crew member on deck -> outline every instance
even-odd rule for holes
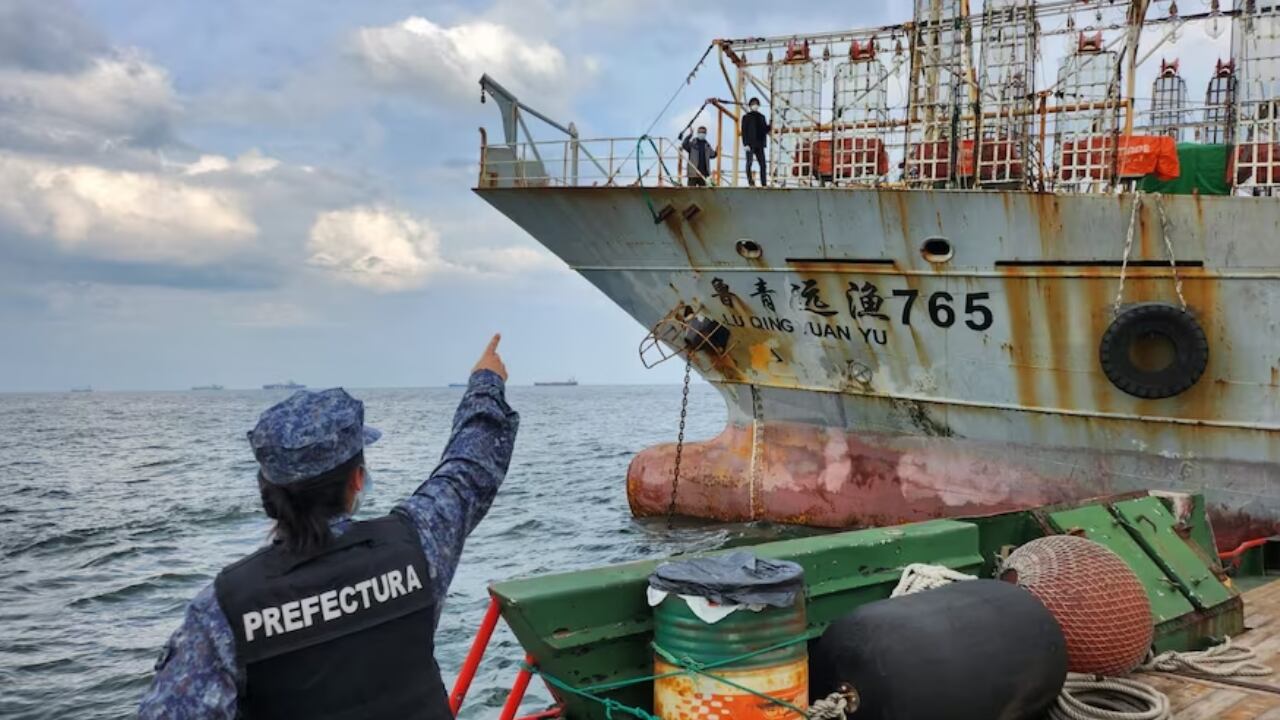
[[[765,156],[770,128],[768,121],[759,110],[760,102],[758,98],[751,98],[748,104],[749,112],[741,118],[741,136],[743,145],[746,150],[746,172],[749,185],[755,186],[753,175],[753,158],[759,161],[760,175],[760,186],[767,186],[767,166]]]
[[[706,138],[708,129],[704,126],[698,126],[696,136],[690,134],[686,135],[682,143],[682,147],[688,156],[688,186],[706,186],[707,180],[710,176],[710,160],[716,157],[717,153]]]
[[[417,490],[384,517],[359,521],[351,519],[372,485],[363,453],[381,434],[364,423],[364,405],[341,389],[298,393],[265,411],[248,437],[259,465],[258,483],[265,512],[276,522],[272,544],[227,567],[194,598],[158,662],[156,676],[139,709],[142,718],[412,718],[452,720],[447,697],[433,651],[433,636],[465,539],[488,511],[508,468],[520,417],[504,400],[506,372],[494,337],[474,369],[439,464]]]

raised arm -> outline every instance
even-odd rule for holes
[[[486,514],[508,470],[520,416],[507,405],[504,396],[506,369],[496,351],[500,337],[495,336],[473,371],[466,391],[455,413],[451,435],[438,465],[412,495],[397,506],[397,510],[407,513],[416,525],[428,563],[438,613],[456,568],[466,538]]]

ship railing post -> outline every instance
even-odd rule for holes
[[[724,113],[717,102],[715,105],[717,111],[716,115],[717,119],[716,156],[716,164],[714,174],[714,180],[715,184],[719,185],[723,183],[723,157]]]
[[[476,673],[495,629],[500,616],[500,609],[496,598],[491,597],[484,617],[458,675],[449,699],[451,712],[456,716],[474,679]]]
[[[532,673],[526,666],[532,666],[534,662],[532,655],[525,655],[525,664],[518,673],[510,693],[500,715],[498,720],[514,720],[514,719],[526,693],[532,677]]]
[[[737,84],[735,90],[735,100],[737,101],[734,132],[734,140],[735,144],[732,163],[732,184],[736,186],[740,183],[740,164],[745,147],[739,149],[736,144],[741,132],[742,108],[746,100],[744,96],[745,86],[745,69],[737,64]],[[763,180],[763,171],[761,173]]]
[[[570,134],[569,146],[571,153],[571,186],[577,186],[579,181],[579,138],[576,127],[572,122],[568,127]]]

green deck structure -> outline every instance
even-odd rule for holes
[[[1155,649],[1199,649],[1243,630],[1243,604],[1219,566],[1201,497],[1193,495],[1174,499],[1134,494],[1077,504],[961,520],[938,520],[887,528],[860,530],[761,544],[751,548],[758,556],[795,561],[804,567],[807,591],[807,637],[818,637],[831,622],[863,604],[887,598],[907,565],[914,563],[940,565],[967,573],[991,576],[1003,556],[1017,546],[1047,534],[1081,534],[1112,549],[1134,569],[1148,591],[1156,621]],[[580,690],[645,677],[652,673],[652,611],[646,600],[647,580],[658,560],[495,583],[490,589],[506,621],[541,671]],[[644,683],[597,693],[630,706],[651,709],[652,684]],[[604,719],[604,707],[574,696],[564,696],[565,718]]]

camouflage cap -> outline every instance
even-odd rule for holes
[[[340,387],[316,392],[303,390],[264,411],[248,437],[265,479],[273,484],[286,485],[316,477],[343,464],[381,437],[381,432],[364,424],[364,405]]]

